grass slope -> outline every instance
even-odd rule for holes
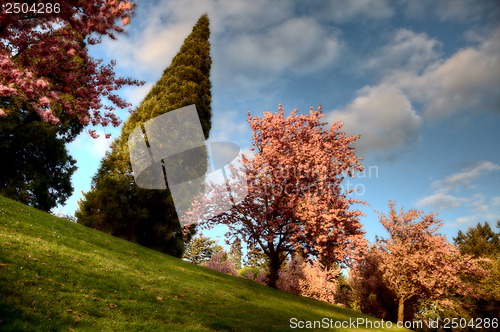
[[[366,318],[373,322],[377,319],[347,309],[306,298],[299,297],[262,286],[251,281],[218,273],[59,218],[0,196],[0,330],[7,331],[210,331],[218,330],[235,331],[269,331],[290,330],[290,320],[293,316],[300,320],[320,320],[324,318],[339,320]],[[356,331],[372,330],[367,328]]]

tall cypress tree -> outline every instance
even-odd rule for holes
[[[167,112],[192,104],[196,105],[205,138],[208,138],[211,125],[211,91],[210,74],[211,62],[209,36],[209,18],[205,13],[198,21],[167,69],[165,69],[162,76],[125,123],[120,136],[113,142],[113,149],[105,155],[97,172],[92,181],[91,189],[80,202],[76,216],[81,224],[104,231],[151,248],[176,256],[181,257],[184,248],[181,228],[169,190],[151,190],[140,188],[135,184],[129,157],[128,138],[133,130],[147,121]]]

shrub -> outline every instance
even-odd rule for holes
[[[307,262],[300,257],[295,256],[280,273],[279,278],[277,283],[277,287],[282,290],[323,301],[335,303],[335,297],[338,287],[338,283],[336,279],[340,273],[339,268],[329,269],[325,268],[322,264],[317,261]]]
[[[215,252],[207,262],[202,263],[202,266],[206,267],[210,269],[235,276],[239,275],[233,263],[227,257],[227,253],[222,251],[218,251],[220,252]]]

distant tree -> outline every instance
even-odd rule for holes
[[[466,233],[459,231],[456,237],[453,238],[455,244],[459,246],[461,252],[476,257],[488,257],[493,258],[500,255],[500,234],[493,231],[489,224],[485,222],[483,225],[479,223],[474,227],[469,228]]]
[[[207,237],[202,234],[199,234],[191,239],[188,243],[186,247],[182,258],[192,263],[199,265],[210,260],[213,255],[217,252],[222,252],[224,248],[220,245],[218,245],[216,241],[211,239]]]
[[[336,303],[336,296],[338,283],[336,279],[340,275],[340,270],[334,267],[330,268],[325,268],[322,264],[315,260],[308,262],[303,259],[299,256],[296,256],[289,261],[283,269],[281,269],[277,283],[277,288],[288,292],[315,299],[332,303]]]
[[[397,321],[405,321],[405,305],[409,302],[425,299],[429,301],[433,301],[443,307],[452,306],[452,297],[456,294],[470,294],[474,288],[463,280],[461,276],[480,275],[484,272],[473,258],[469,256],[461,255],[457,247],[447,242],[445,237],[436,232],[442,224],[432,213],[422,217],[423,211],[411,210],[405,212],[403,208],[398,215],[394,202],[389,202],[389,215],[380,214],[380,221],[389,234],[389,239],[377,239],[377,247],[378,265],[381,272],[382,279],[387,286],[396,296],[398,300],[398,310]]]
[[[243,264],[247,267],[250,267],[256,269],[260,271],[266,271],[266,273],[269,269],[269,262],[268,258],[264,253],[264,252],[254,245],[250,244],[245,259],[245,263]]]
[[[241,239],[237,238],[236,238],[231,245],[230,250],[228,254],[228,258],[232,261],[236,269],[238,270],[242,268],[242,257],[243,253],[242,252],[242,248]]]
[[[39,120],[38,114],[27,112],[18,112],[0,120],[0,155],[3,159],[0,163],[0,194],[45,211],[49,211],[58,204],[63,204],[72,193],[71,177],[76,169],[76,162],[68,153],[63,139],[58,136],[57,127]]]
[[[114,39],[117,33],[123,33],[122,26],[129,23],[134,10],[133,2],[120,0],[114,1],[101,0],[89,1],[70,0],[64,1],[26,1],[30,10],[19,13],[6,13],[3,9],[0,15],[0,117],[13,115],[29,110],[37,114],[43,121],[64,124],[67,137],[74,137],[86,124],[117,125],[121,123],[113,112],[115,107],[124,108],[130,105],[114,92],[125,85],[138,85],[142,83],[128,78],[116,77],[113,69],[115,62],[105,64],[89,55],[88,46],[99,43],[104,35]],[[104,108],[106,113],[101,113],[103,97],[110,101]],[[37,11],[43,4],[43,13]],[[19,103],[23,103],[24,107],[19,109]],[[122,24],[116,24],[120,18]]]
[[[488,271],[488,276],[479,280],[472,278],[470,282],[474,282],[476,296],[465,298],[458,298],[457,301],[464,306],[470,307],[470,316],[483,318],[492,317],[500,311],[500,222],[497,222],[498,233],[494,231],[486,221],[484,224],[478,223],[475,227],[471,227],[464,233],[460,230],[454,240],[463,254],[471,255],[477,258],[484,258],[480,265]]]
[[[247,179],[246,183],[240,178],[231,182],[230,187],[235,188],[243,186],[248,190],[245,198],[232,209],[201,223],[208,227],[223,224],[228,226],[230,236],[238,237],[247,243],[254,243],[269,259],[269,286],[276,287],[280,268],[289,254],[300,253],[307,259],[315,258],[328,267],[338,264],[346,266],[364,249],[365,241],[359,220],[361,212],[351,209],[351,205],[359,201],[346,197],[352,190],[343,190],[341,184],[346,176],[352,176],[354,172],[362,170],[360,159],[355,154],[354,148],[350,146],[357,136],[349,137],[339,130],[343,124],[336,122],[329,130],[321,120],[324,116],[320,107],[316,110],[311,109],[309,115],[299,115],[296,109],[286,118],[281,104],[277,113],[266,112],[263,117],[248,116],[248,121],[253,132],[251,149],[256,151],[255,158],[251,160],[243,157],[242,162]],[[193,211],[193,215],[198,215],[208,206],[217,207],[221,202],[220,195],[225,195],[227,188],[214,185],[208,189],[209,195],[199,200]]]
[[[121,135],[113,143],[113,149],[105,155],[97,172],[92,181],[92,186],[79,203],[79,208],[76,214],[79,223],[92,227],[178,257],[182,257],[183,247],[183,234],[169,190],[151,190],[140,188],[135,183],[129,157],[128,138],[133,130],[147,121],[167,112],[192,104],[196,105],[205,137],[208,138],[211,122],[211,92],[210,73],[211,63],[209,37],[209,21],[207,15],[203,15],[198,21],[170,65],[159,80],[123,126]]]
[[[233,264],[228,258],[227,253],[223,251],[216,251],[208,261],[203,263],[202,266],[206,267],[210,269],[234,276],[239,275]]]

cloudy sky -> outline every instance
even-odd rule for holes
[[[117,73],[146,81],[145,87],[123,89],[122,94],[136,106],[168,65],[199,17],[206,11],[211,19],[213,123],[211,140],[233,142],[245,149],[249,147],[251,134],[246,119],[246,111],[258,116],[267,110],[275,111],[281,102],[288,113],[294,108],[307,113],[310,106],[322,104],[328,122],[342,120],[346,133],[362,135],[356,146],[359,155],[364,158],[365,172],[350,180],[360,191],[356,196],[371,205],[358,207],[367,214],[362,220],[369,240],[384,234],[375,211],[388,212],[388,200],[396,200],[397,206],[438,213],[444,224],[441,230],[450,240],[460,230],[464,230],[480,221],[496,222],[500,217],[500,8],[496,1],[484,0],[417,1],[353,0],[349,1],[235,0],[164,0],[160,1],[138,1],[137,13],[126,29],[129,35],[91,47],[94,57],[118,60]],[[73,214],[82,191],[89,191],[91,179],[111,141],[102,138],[94,140],[84,133],[68,149],[78,161],[79,170],[73,175],[74,194],[64,207],[56,208],[55,213]],[[119,129],[105,129],[116,137]],[[124,121],[128,112],[119,114]]]

